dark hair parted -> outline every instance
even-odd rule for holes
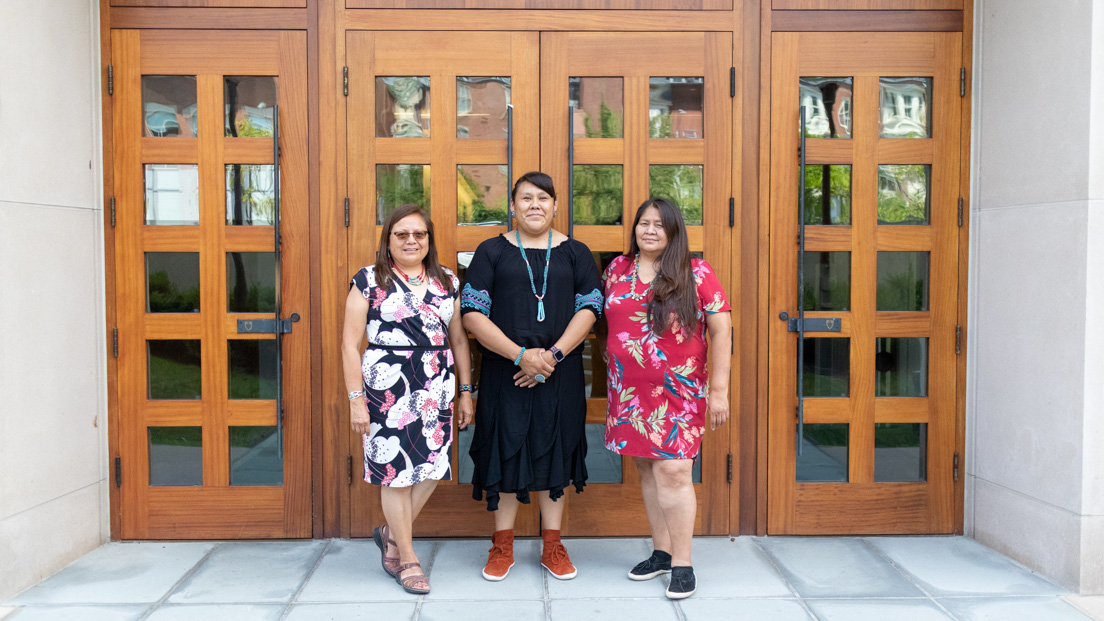
[[[530,171],[519,177],[513,187],[510,198],[513,203],[520,185],[524,182],[530,183],[551,196],[553,200],[556,200],[556,193],[552,179],[549,175],[538,171]]]
[[[451,296],[455,292],[452,281],[439,263],[435,242],[434,228],[433,223],[426,211],[417,205],[405,204],[398,207],[387,216],[382,227],[374,270],[377,285],[385,290],[390,288],[393,281],[389,248],[391,233],[396,223],[409,215],[419,215],[425,224],[427,232],[428,251],[423,261],[429,278],[437,280]]]
[[[656,260],[654,265],[656,273],[651,285],[652,295],[647,310],[653,333],[659,335],[666,331],[673,315],[677,317],[678,323],[689,333],[693,333],[698,324],[698,303],[696,282],[693,275],[686,230],[683,217],[680,210],[672,201],[661,198],[651,198],[641,204],[635,216],[628,257],[633,260],[639,251],[635,231],[644,212],[650,207],[657,208],[667,239],[667,245]]]

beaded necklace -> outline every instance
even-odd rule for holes
[[[515,229],[515,234],[519,251],[526,265],[533,295],[537,298],[538,304],[537,321],[542,323],[545,319],[545,312],[543,302],[543,298],[547,291],[548,277],[548,273],[553,234],[551,228],[549,232],[548,245],[546,253],[546,263],[544,269],[544,276],[541,294],[537,296],[533,273],[522,243],[519,232]]]
[[[394,272],[398,273],[403,280],[410,286],[420,286],[426,282],[427,282],[425,265],[423,261],[420,273],[416,276],[410,276],[396,266],[393,260],[391,262],[391,266]]]
[[[643,299],[651,288],[654,276],[652,282],[648,283],[647,287],[643,291],[639,293],[636,292],[636,287],[638,280],[638,276],[640,260],[640,254],[638,253],[635,258],[633,270],[631,276],[631,287],[628,295],[631,299],[639,301]]]

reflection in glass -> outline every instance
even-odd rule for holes
[[[569,105],[575,108],[573,131],[573,138],[623,138],[624,111],[623,106],[623,77],[569,77]]]
[[[197,426],[186,427],[148,427],[148,444],[149,486],[198,486],[203,484],[202,455],[202,428]]]
[[[228,225],[241,225],[272,226],[274,222],[275,192],[274,165],[251,165],[231,164],[226,166],[226,216]]]
[[[275,311],[275,252],[227,252],[226,256],[228,312],[246,312],[255,313]]]
[[[228,137],[271,137],[273,133],[273,108],[278,102],[277,78],[273,76],[225,76],[224,81],[224,135]]]
[[[510,103],[510,77],[456,77],[457,125],[457,137],[472,139],[505,139],[507,135],[507,107]]]
[[[143,137],[195,137],[197,133],[197,89],[195,76],[159,76],[145,75],[141,77],[142,93]]]
[[[874,482],[926,482],[927,423],[875,423],[875,465]]]
[[[673,201],[681,209],[686,225],[702,225],[703,167],[700,165],[650,165],[649,170],[649,196],[655,198],[664,198]]]
[[[842,251],[829,252],[821,251],[806,251],[804,255],[804,309],[808,311],[849,311],[850,297],[850,252]]]
[[[809,225],[846,225],[851,223],[851,165],[806,165],[805,170],[805,192],[804,224]]]
[[[881,77],[880,82],[880,138],[927,138],[931,136],[931,110],[929,104],[932,92],[932,77]]]
[[[574,223],[581,225],[618,225],[622,223],[623,201],[622,165],[573,165],[574,175],[573,196],[574,204]]]
[[[385,164],[376,166],[376,180],[377,224],[382,225],[389,214],[396,208],[405,204],[417,205],[430,212],[430,165],[408,164]]]
[[[227,341],[228,347],[228,386],[230,399],[276,399],[276,370],[275,339],[232,339]]]
[[[806,337],[804,348],[804,364],[803,381],[805,397],[847,397],[849,393],[849,338],[814,338]]]
[[[799,85],[799,105],[805,106],[806,138],[838,138],[851,139],[853,78],[849,77],[801,77]]]
[[[376,137],[412,138],[430,137],[430,77],[376,77]]]
[[[283,484],[283,462],[278,444],[280,437],[275,426],[229,426],[230,486],[278,486]]]
[[[617,256],[621,256],[622,253],[618,252],[608,252],[593,252],[591,253],[598,268],[599,274],[604,274],[605,270],[608,266]]]
[[[509,182],[506,177],[508,166],[498,165],[461,164],[457,166],[457,224],[471,224],[504,225],[507,217],[509,194]]]
[[[588,476],[587,483],[622,483],[622,459],[620,455],[604,448],[605,444],[605,423],[598,424],[585,424],[585,430],[587,445],[594,448],[587,451],[585,459]]]
[[[458,484],[471,484],[474,471],[474,462],[471,457],[469,452],[474,434],[474,425],[470,425],[463,429],[455,429],[455,443],[457,447],[458,464],[459,476],[457,480]]]
[[[879,165],[878,224],[927,225],[930,221],[930,165]]]
[[[876,311],[928,311],[930,279],[929,269],[930,253],[926,251],[879,251],[877,261],[877,294]]]
[[[875,397],[926,397],[928,384],[928,337],[881,337],[876,339],[875,372]]]
[[[147,340],[147,354],[148,400],[198,400],[202,398],[201,381],[201,341],[196,340]]]
[[[796,458],[796,481],[801,482],[848,482],[848,463],[849,425],[845,423],[833,423],[831,424],[805,424],[801,453]]]
[[[650,77],[649,82],[649,137],[654,138],[677,138],[698,139],[703,138],[703,77]]]
[[[147,287],[146,291],[147,305],[146,311],[152,313],[182,313],[200,312],[199,261],[199,254],[194,252],[145,252]]]
[[[695,458],[692,470],[692,483],[699,484],[702,480],[701,476],[703,455],[706,447],[702,446],[699,451],[699,455]]]
[[[199,186],[198,164],[145,164],[144,169],[145,197],[145,225],[197,225],[199,218]]]
[[[587,399],[607,399],[607,380],[605,354],[608,329],[603,322],[598,322],[603,325],[595,324],[596,334],[584,338],[582,354],[584,373],[584,393]]]

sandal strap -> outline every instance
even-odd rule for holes
[[[400,573],[408,569],[415,567],[421,568],[420,562],[412,562],[410,563],[403,564],[396,567],[396,572]]]
[[[381,528],[381,535],[385,540],[387,544],[393,546],[397,547],[397,545],[390,535],[390,529],[388,525],[384,524]]]

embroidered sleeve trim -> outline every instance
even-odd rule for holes
[[[601,292],[596,288],[591,292],[584,295],[576,294],[575,299],[575,311],[576,313],[585,308],[589,307],[594,312],[596,316],[601,317],[604,298]]]
[[[489,294],[484,290],[475,290],[470,284],[465,284],[462,292],[460,305],[462,309],[466,308],[476,310],[484,314],[489,318],[492,304]]]

